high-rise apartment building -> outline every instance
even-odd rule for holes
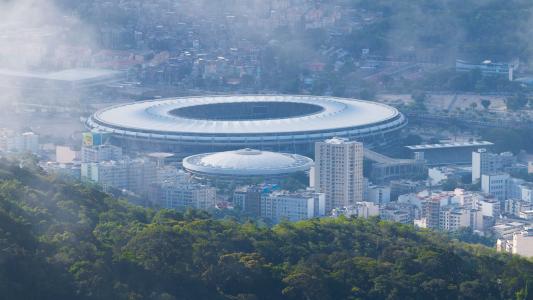
[[[422,202],[422,210],[421,214],[423,219],[425,219],[425,228],[431,228],[435,229],[439,228],[440,220],[440,212],[442,199],[435,197],[429,197]]]
[[[314,182],[317,192],[326,194],[326,211],[329,212],[334,208],[355,205],[355,203],[363,201],[363,144],[358,142],[348,140],[339,138],[334,138],[323,142],[319,142],[315,144],[315,159]]]

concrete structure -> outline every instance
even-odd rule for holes
[[[461,207],[450,205],[441,208],[439,216],[439,228],[445,230],[452,231],[456,231],[462,228],[470,228],[475,231],[481,231],[484,229],[483,216],[480,210],[472,209],[465,207]]]
[[[26,132],[19,134],[6,130],[0,132],[0,150],[12,152],[27,153],[38,153],[40,149],[39,146],[39,135],[32,132]]]
[[[326,194],[326,210],[330,211],[334,208],[351,206],[363,200],[363,144],[358,142],[349,142],[347,139],[336,138],[316,143],[315,148],[315,161],[314,180],[316,191]]]
[[[49,162],[44,163],[39,164],[47,173],[54,174],[64,177],[77,180],[81,180],[81,165],[79,162],[75,163],[69,163]]]
[[[425,220],[425,226],[420,226],[424,228],[429,228],[436,229],[440,228],[439,223],[440,225],[440,218],[441,198],[429,198],[422,201],[421,219]]]
[[[497,244],[497,250],[501,252],[506,252],[527,257],[533,257],[533,229],[528,227],[523,230],[518,232],[513,233],[512,239],[498,239]]]
[[[533,203],[521,200],[522,199],[506,199],[505,201],[504,212],[508,215],[514,216],[517,217],[524,218],[524,215],[521,215],[522,212],[525,212],[533,210]]]
[[[501,203],[499,200],[492,198],[486,198],[480,201],[479,200],[478,206],[481,210],[483,215],[487,217],[495,218],[499,218],[501,214],[502,209],[501,208]]]
[[[479,63],[475,63],[469,62],[463,60],[457,59],[456,62],[456,71],[461,72],[470,72],[478,69],[483,76],[498,76],[507,77],[509,81],[513,81],[514,73],[519,67],[519,61],[515,60],[509,63],[496,63],[489,60],[484,61]]]
[[[364,158],[372,162],[371,168],[370,177],[373,182],[382,183],[397,179],[418,178],[425,177],[427,173],[427,169],[424,160],[418,159],[398,159],[389,157],[366,148],[364,150]]]
[[[205,180],[214,181],[222,180],[225,181],[248,181],[256,179],[260,179],[264,180],[284,178],[298,172],[308,172],[313,164],[313,160],[309,158],[296,154],[280,153],[250,149],[242,149],[240,150],[201,154],[190,156],[183,159],[183,168],[197,178]]]
[[[119,161],[109,161],[86,163],[81,163],[81,179],[85,181],[89,181],[97,183],[102,186],[105,190],[112,188],[129,191],[141,195],[148,193],[152,184],[154,184],[157,178],[156,165],[152,162],[141,159],[136,159],[132,160],[128,159]]]
[[[322,193],[316,193],[312,191],[306,191],[291,193],[284,191],[261,195],[261,217],[270,219],[272,222],[277,223],[283,220],[296,221],[308,219],[325,215],[325,195]]]
[[[256,186],[246,186],[235,190],[233,194],[233,201],[234,207],[243,211],[253,216],[258,217],[261,215],[261,199],[263,192],[263,188]]]
[[[59,163],[66,164],[71,163],[76,160],[80,160],[80,151],[76,151],[67,146],[56,146],[55,149],[55,161]]]
[[[389,183],[391,190],[391,201],[397,200],[401,195],[420,192],[426,188],[426,181],[416,181],[403,179],[401,180],[394,180]]]
[[[216,203],[216,189],[205,185],[195,184],[162,184],[164,185],[155,186],[151,191],[150,200],[157,205],[163,208],[172,209],[181,209],[192,208],[206,210],[215,207]]]
[[[397,137],[397,132],[406,125],[407,120],[397,109],[378,103],[360,100],[313,96],[264,95],[248,96],[191,97],[139,102],[107,108],[97,112],[87,120],[87,124],[89,128],[112,133],[115,142],[129,149],[136,149],[190,154],[246,148],[307,154],[312,153],[315,142],[338,136],[365,141],[368,146],[384,144]]]
[[[379,205],[384,205],[390,202],[390,198],[391,190],[389,186],[381,186],[369,184],[365,186],[365,189],[363,198],[366,202],[367,201],[375,203]]]
[[[366,218],[378,216],[380,215],[380,211],[379,206],[372,202],[358,202],[353,205],[347,207],[335,208],[332,212],[332,217],[338,217],[342,215],[349,217],[355,217]]]
[[[391,202],[387,204],[380,207],[380,215],[381,219],[391,221],[398,222],[404,224],[413,224],[414,219],[420,219],[420,207],[412,203],[408,202],[403,202],[398,201],[394,202]]]
[[[481,190],[485,193],[495,197],[501,202],[507,199],[508,193],[508,188],[509,180],[511,179],[509,174],[505,173],[492,173],[488,174],[483,174],[481,177]]]
[[[465,167],[450,165],[448,166],[444,166],[429,168],[428,171],[428,176],[432,186],[437,186],[448,180],[452,180],[456,181],[461,182],[465,176],[471,176],[471,170],[469,167]]]
[[[512,153],[506,152],[499,154],[490,153],[485,149],[483,148],[476,151],[472,152],[472,183],[480,180],[482,175],[485,174],[497,172],[506,171],[506,168],[510,168],[515,162],[516,164],[516,159]]]
[[[413,155],[425,160],[428,166],[459,165],[470,165],[472,162],[472,152],[480,148],[487,148],[493,146],[493,143],[486,141],[473,141],[471,142],[452,142],[436,144],[416,145],[406,147],[411,151],[412,151]]]
[[[388,204],[394,209],[394,205],[405,205],[401,209],[409,208],[409,204],[413,206],[420,207],[420,215],[416,217],[416,209],[413,219],[415,223],[419,227],[454,231],[464,227],[468,227],[475,231],[483,231],[493,224],[494,216],[499,216],[499,201],[477,192],[471,192],[460,189],[455,189],[454,191],[434,192],[424,191],[417,194],[403,195],[398,199],[398,204]]]
[[[81,151],[81,161],[85,163],[93,163],[107,161],[118,161],[123,159],[122,148],[113,145],[107,144],[103,144],[105,145],[82,146]]]
[[[191,176],[187,173],[180,169],[179,171],[176,166],[170,165],[156,165],[156,178],[155,183],[160,185],[167,184],[175,185],[182,184],[187,184],[191,182]]]

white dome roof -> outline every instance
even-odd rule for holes
[[[242,150],[202,154],[190,156],[183,160],[183,167],[188,170],[194,173],[201,173],[209,175],[254,176],[279,175],[309,170],[313,163],[312,159],[296,154],[280,153],[256,150],[252,149],[240,149]]]

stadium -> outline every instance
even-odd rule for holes
[[[295,173],[309,171],[313,164],[313,160],[304,156],[296,154],[281,153],[255,150],[246,148],[234,151],[228,151],[212,153],[199,154],[187,157],[183,161],[183,168],[197,179],[210,181],[227,180],[248,181],[259,178],[264,180],[285,178]]]
[[[397,109],[383,104],[361,100],[316,96],[269,95],[232,95],[230,96],[212,96],[177,98],[138,102],[113,106],[96,112],[87,121],[87,126],[92,130],[111,133],[113,142],[131,151],[157,151],[172,152],[182,156],[194,154],[250,148],[262,150],[307,154],[313,153],[315,142],[334,137],[343,137],[364,142],[367,147],[384,146],[394,140],[399,130],[407,124],[407,120]]]

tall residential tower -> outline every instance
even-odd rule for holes
[[[355,141],[349,141],[346,139],[335,138],[320,142],[315,143],[315,159],[314,182],[317,192],[325,193],[326,197],[326,211],[328,212],[335,208],[353,205],[357,202],[363,201],[363,144]]]

